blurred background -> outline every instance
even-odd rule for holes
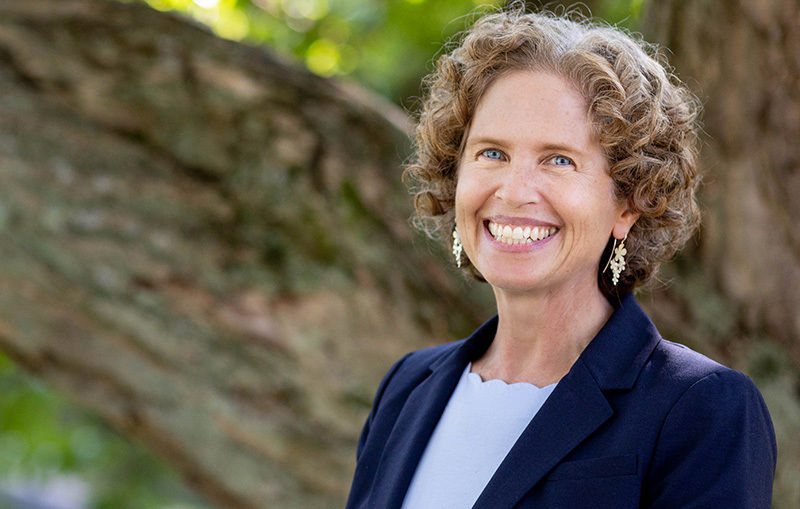
[[[409,229],[410,200],[400,181],[401,163],[408,155],[421,82],[446,42],[482,13],[506,3],[465,0],[40,0],[0,0],[0,347],[0,507],[75,508],[342,507],[354,467],[356,441],[379,380],[394,360],[413,349],[463,337],[494,312],[487,288],[464,281],[448,263],[446,250]],[[775,508],[800,508],[800,381],[800,199],[800,1],[595,0],[573,7],[667,46],[663,53],[704,103],[703,190],[704,226],[684,252],[662,270],[659,284],[639,296],[663,334],[751,375],[766,398],[779,438],[779,468],[774,491]],[[556,12],[572,3],[550,2]]]

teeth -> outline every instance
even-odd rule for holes
[[[493,222],[489,222],[488,229],[495,239],[506,244],[513,245],[530,243],[544,239],[554,234],[558,229],[554,227],[524,227],[497,224]]]

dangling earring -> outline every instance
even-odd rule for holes
[[[625,257],[627,253],[624,243],[627,238],[627,233],[624,238],[620,242],[619,246],[616,245],[617,238],[614,238],[614,243],[612,247],[612,254],[603,270],[604,273],[610,265],[612,272],[612,282],[615,287],[618,283],[620,274],[624,271],[626,266]]]
[[[452,252],[454,256],[456,261],[457,267],[461,268],[461,257],[463,248],[456,224],[453,231],[453,241]]]

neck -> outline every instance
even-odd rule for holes
[[[576,288],[555,293],[517,294],[494,288],[499,318],[498,326],[494,341],[484,355],[473,363],[473,370],[481,375],[483,379],[501,379],[508,383],[527,382],[540,387],[556,382],[567,373],[584,349],[612,314],[613,308],[595,285],[585,288]]]

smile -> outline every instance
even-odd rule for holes
[[[524,227],[499,224],[490,221],[488,224],[488,229],[496,241],[509,245],[524,244],[531,244],[534,242],[545,239],[556,233],[557,228],[545,226],[534,227],[526,226]]]

